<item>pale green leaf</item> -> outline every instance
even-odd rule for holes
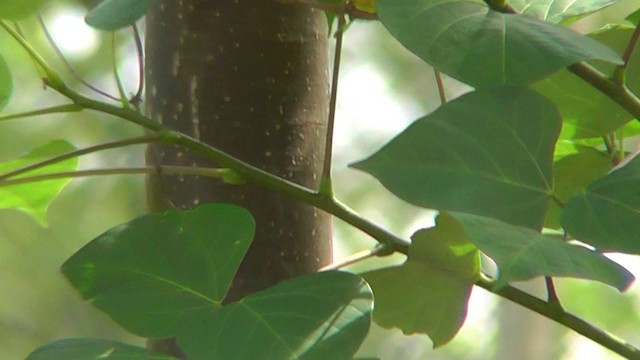
[[[131,25],[144,16],[149,9],[151,4],[151,0],[104,0],[87,14],[85,18],[86,23],[91,26],[98,29],[110,31],[116,30],[123,27]]]
[[[11,72],[8,65],[2,56],[0,54],[0,110],[2,110],[8,103],[13,91],[13,81]]]
[[[607,7],[617,2],[619,0],[510,0],[508,3],[519,13],[532,17],[554,23],[560,23],[567,19],[574,20]]]
[[[47,0],[0,0],[0,19],[9,20],[19,20],[27,17],[37,13]]]
[[[80,338],[75,339],[70,339],[58,340],[45,345],[36,350],[27,356],[26,360],[178,360],[172,356],[160,354],[154,354],[143,348],[112,341]]]

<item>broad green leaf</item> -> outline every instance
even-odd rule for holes
[[[617,2],[619,0],[510,0],[508,3],[519,13],[542,20],[554,23],[559,23],[566,19],[576,19],[607,7]]]
[[[0,110],[2,110],[7,104],[13,91],[13,81],[10,69],[4,58],[0,54]]]
[[[612,251],[636,254],[640,254],[640,242],[638,236],[640,232],[640,182],[640,158],[637,157],[625,166],[589,184],[586,189],[573,196],[565,206],[562,221],[565,230],[572,236],[603,251]]]
[[[557,197],[565,203],[577,192],[585,188],[589,183],[606,174],[611,169],[612,165],[611,161],[607,155],[593,148],[582,146],[577,146],[575,154],[566,156],[554,163],[554,191]],[[545,221],[545,227],[560,229],[561,225],[560,221],[562,210],[558,204],[552,201]]]
[[[640,9],[639,9],[626,17],[626,19],[635,25],[638,25],[640,22]]]
[[[572,138],[581,138],[600,137],[614,131],[632,119],[631,115],[612,100],[576,76],[565,70],[535,84],[533,88],[555,102],[560,110],[564,122],[570,125],[574,132],[570,134]],[[616,50],[619,54],[623,52],[633,32],[633,27],[620,25],[608,27],[590,36]],[[640,57],[636,52],[630,59],[627,71],[627,85],[635,92],[640,91]],[[613,66],[600,62],[593,64],[601,71],[608,75],[613,72]]]
[[[131,25],[145,15],[149,9],[151,4],[151,0],[104,0],[86,15],[85,20],[87,24],[97,29],[111,31],[127,26]]]
[[[46,213],[49,206],[71,179],[55,179],[24,184],[4,186],[0,180],[0,209],[16,209],[31,215],[43,226],[47,226]],[[75,150],[74,146],[65,141],[57,140],[37,148],[27,154],[20,157],[0,164],[0,175],[23,167],[36,164],[62,154]],[[73,158],[24,173],[10,179],[16,179],[53,173],[73,171],[77,169],[78,159]]]
[[[25,18],[34,14],[38,12],[45,2],[45,0],[0,0],[0,19],[7,20],[19,20]]]
[[[174,336],[181,320],[202,309],[218,307],[226,295],[234,275],[252,240],[255,227],[253,219],[246,210],[235,205],[221,204],[206,204],[189,211],[171,210],[163,213],[146,215],[111,229],[86,245],[65,262],[62,268],[64,274],[84,298],[103,311],[128,330],[140,336],[158,338]]]
[[[113,341],[80,338],[76,339],[70,339],[58,340],[45,345],[36,350],[29,355],[25,360],[121,360],[171,360],[176,358],[168,355],[151,353],[146,349]]]
[[[537,229],[542,225],[552,190],[552,165],[554,145],[560,130],[560,117],[554,105],[545,98],[526,88],[512,87],[502,87],[477,90],[448,103],[429,115],[418,120],[371,157],[352,166],[371,174],[395,194],[404,200],[419,206],[444,210],[458,210],[497,218],[515,224]]]
[[[451,76],[474,87],[493,86],[500,84],[529,84],[576,62],[588,59],[599,59],[617,64],[621,63],[620,57],[610,49],[594,40],[562,27],[532,18],[492,11],[484,2],[464,0],[379,0],[377,5],[379,18],[393,36],[408,49],[434,67]]]
[[[436,227],[418,231],[413,235],[408,260],[402,265],[373,271],[362,274],[374,291],[375,300],[374,321],[385,328],[398,327],[406,334],[427,333],[432,340],[434,347],[438,347],[453,339],[463,324],[466,317],[468,301],[474,284],[479,274],[479,253],[476,247],[470,243],[456,223],[451,221],[447,223],[439,222]]]
[[[178,344],[192,360],[243,360],[318,359],[351,359],[360,346],[369,330],[373,305],[373,296],[367,283],[359,276],[342,272],[320,272],[290,280],[215,310],[203,311],[183,328],[178,335]]]
[[[496,262],[499,270],[499,276],[495,284],[495,288],[500,288],[510,282],[526,280],[540,276],[567,277],[594,280],[616,287],[620,291],[624,291],[630,286],[634,279],[633,275],[623,267],[605,257],[604,255],[581,246],[570,244],[564,241],[561,236],[553,235],[545,235],[533,230],[512,225],[490,218],[456,212],[449,214],[459,222],[468,238],[484,253]]]

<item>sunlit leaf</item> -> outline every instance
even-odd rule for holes
[[[120,360],[172,360],[177,359],[171,356],[162,354],[154,354],[143,348],[112,341],[91,339],[77,338],[79,339],[68,339],[55,341],[45,345],[36,350],[27,357],[26,360]]]
[[[373,307],[373,296],[367,283],[359,276],[342,272],[321,272],[293,279],[263,291],[250,295],[239,301],[226,305],[219,309],[202,312],[184,327],[178,335],[178,343],[191,360],[232,360],[329,359],[351,359],[360,346],[369,329]]]
[[[151,4],[151,0],[104,0],[87,14],[85,18],[86,23],[91,26],[98,29],[110,31],[116,30],[123,27],[131,25],[145,15],[149,9]]]
[[[560,130],[560,117],[554,105],[545,98],[526,88],[504,87],[478,90],[448,103],[429,115],[418,120],[371,157],[352,166],[371,174],[395,194],[404,200],[423,207],[445,210],[458,210],[497,218],[512,223],[537,229],[542,225],[552,190],[552,165],[554,145]]]
[[[640,22],[640,9],[638,9],[638,10],[629,15],[626,19],[636,25],[638,25]]]
[[[252,240],[255,226],[253,219],[247,211],[235,205],[219,204],[206,204],[189,211],[171,210],[163,213],[146,215],[112,229],[93,240],[72,256],[62,267],[62,271],[84,298],[109,315],[117,322],[130,331],[141,336],[161,338],[175,335],[177,327],[184,318],[202,309],[218,307],[226,295],[234,275]]]
[[[25,184],[4,186],[0,180],[0,209],[16,209],[31,215],[43,226],[47,226],[46,213],[49,206],[71,179],[56,179],[54,180],[39,181]],[[0,175],[23,167],[36,164],[62,154],[75,150],[74,146],[65,141],[58,140],[37,148],[27,154],[20,157],[0,164]],[[11,178],[16,179],[53,173],[73,171],[77,169],[77,157],[33,170]]]
[[[463,0],[379,0],[377,5],[379,18],[392,35],[408,49],[439,70],[474,87],[493,86],[500,84],[529,84],[578,61],[589,59],[599,59],[617,64],[622,63],[619,55],[600,43],[566,28],[532,18],[493,11],[483,2]]]
[[[571,196],[583,189],[591,182],[604,175],[611,169],[612,165],[610,158],[605,154],[593,148],[582,146],[576,146],[576,153],[566,156],[554,163],[554,191],[558,198],[563,202],[567,202]],[[551,202],[545,223],[545,227],[553,228],[557,229],[561,227],[560,221],[562,210],[558,204]]]
[[[603,251],[613,251],[636,254],[640,254],[640,242],[638,236],[640,232],[640,182],[640,158],[636,158],[625,166],[589,184],[586,189],[573,196],[565,206],[562,222],[565,229],[570,235]]]
[[[13,91],[13,81],[10,69],[9,69],[8,65],[2,56],[0,54],[0,110],[2,110],[7,104]]]
[[[619,0],[510,0],[509,3],[517,12],[528,16],[554,23],[559,23],[566,19],[576,19],[607,7],[617,2]]]
[[[459,222],[468,238],[484,253],[497,263],[499,271],[499,276],[495,285],[497,289],[510,282],[525,280],[540,276],[569,277],[599,281],[617,288],[620,292],[625,290],[630,286],[634,279],[633,275],[623,267],[605,257],[604,255],[581,246],[570,244],[564,241],[561,236],[541,234],[533,230],[512,225],[490,218],[456,212],[449,214]]]
[[[0,19],[9,20],[18,20],[32,15],[38,12],[45,2],[47,0],[2,0],[0,3]]]
[[[372,271],[362,274],[372,287],[376,301],[374,320],[380,325],[387,328],[396,327],[402,330],[405,334],[426,333],[432,340],[434,347],[440,346],[453,339],[463,324],[466,317],[468,301],[474,284],[479,274],[479,253],[476,247],[471,244],[455,222],[439,222],[436,227],[418,231],[413,235],[408,259],[403,265]]]

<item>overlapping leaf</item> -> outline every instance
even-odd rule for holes
[[[10,69],[9,69],[8,65],[2,56],[0,54],[0,110],[2,110],[7,104],[13,91],[13,81]]]
[[[453,77],[474,87],[493,86],[500,84],[529,84],[578,61],[589,59],[599,59],[619,64],[622,60],[615,52],[594,40],[562,27],[528,17],[501,13],[489,10],[488,6],[482,2],[463,0],[378,0],[378,13],[382,22],[395,38],[411,51],[436,68]]]
[[[371,174],[395,194],[404,200],[423,207],[445,210],[456,210],[493,217],[515,224],[537,229],[542,225],[552,187],[552,166],[554,145],[560,130],[560,116],[552,103],[528,89],[515,87],[503,87],[477,90],[446,104],[433,113],[418,120],[371,157],[352,166]]]
[[[577,192],[585,188],[589,183],[606,174],[612,167],[610,158],[603,153],[593,148],[582,146],[575,147],[576,153],[564,157],[554,163],[554,191],[556,195],[562,202],[566,202]],[[562,209],[557,203],[551,202],[545,221],[545,227],[557,229],[561,227],[560,218],[561,220]]]
[[[123,27],[131,25],[144,16],[149,9],[151,4],[151,0],[104,0],[87,14],[85,18],[86,23],[91,26],[98,29],[110,31],[116,30]]]
[[[640,254],[640,243],[639,239],[640,229],[640,158],[636,158],[625,166],[595,181],[587,186],[585,190],[572,197],[566,205],[563,213],[562,222],[565,229],[570,235],[603,251],[613,251],[636,254]]]
[[[519,13],[532,17],[554,23],[559,23],[567,19],[573,20],[602,9],[615,3],[619,0],[510,0],[508,3]]]
[[[24,212],[34,217],[43,226],[47,224],[46,213],[49,206],[71,179],[55,179],[24,184],[4,186],[0,180],[0,209],[16,209]],[[4,174],[17,169],[36,164],[54,157],[75,150],[74,146],[65,141],[57,140],[37,148],[23,156],[0,164],[0,174]],[[78,161],[76,157],[30,171],[14,177],[16,179],[53,173],[73,171],[77,169]]]
[[[564,122],[570,124],[575,130],[571,137],[578,138],[600,137],[614,131],[633,118],[629,113],[608,97],[592,87],[576,76],[566,71],[562,71],[534,85],[534,89],[545,95],[556,103],[561,112]],[[592,37],[622,54],[633,32],[633,27],[621,25],[608,27],[592,35]],[[630,58],[627,68],[627,85],[634,91],[640,90],[640,56],[636,53]],[[614,71],[612,65],[600,62],[594,63],[598,69],[606,74],[610,74]]]
[[[352,359],[368,332],[373,308],[373,296],[367,283],[359,276],[342,272],[322,272],[300,277],[248,296],[237,302],[226,305],[220,309],[198,314],[178,333],[178,343],[191,360],[233,360],[328,359]]]
[[[45,0],[2,0],[0,3],[0,19],[9,20],[19,20],[25,18],[34,14],[38,12],[45,2]]]
[[[376,301],[374,320],[383,327],[398,327],[406,334],[427,333],[432,340],[434,347],[440,346],[451,340],[462,326],[466,317],[468,301],[474,284],[479,273],[479,253],[476,247],[467,240],[457,224],[439,222],[436,227],[418,231],[413,236],[408,259],[403,265],[368,272],[363,275],[373,289]]]
[[[176,358],[168,355],[151,353],[146,349],[113,341],[89,339],[78,338],[80,339],[68,339],[55,341],[45,345],[36,350],[27,357],[26,360],[87,360],[91,359],[118,360],[175,360]]]
[[[480,250],[496,262],[499,269],[499,276],[496,282],[495,287],[499,288],[513,281],[527,280],[538,276],[569,277],[594,280],[616,287],[619,291],[624,291],[630,286],[634,279],[633,275],[624,268],[601,254],[590,250],[584,247],[565,243],[561,236],[543,235],[536,231],[512,225],[490,218],[457,212],[453,212],[439,217],[450,216],[460,224],[469,240],[475,244]]]
[[[164,337],[173,336],[182,320],[203,309],[218,307],[226,295],[234,275],[252,240],[255,226],[253,219],[247,211],[235,205],[219,204],[207,204],[188,211],[171,210],[164,213],[146,215],[110,230],[90,242],[64,263],[62,271],[83,297],[108,314],[117,322],[133,333],[146,337]]]

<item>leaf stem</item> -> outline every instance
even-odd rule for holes
[[[142,101],[142,97],[145,83],[144,62],[144,52],[140,34],[138,27],[135,23],[132,24],[133,36],[137,54],[138,66],[138,82],[139,80],[138,87],[136,94],[130,99],[131,104],[132,103],[137,109]]]
[[[372,249],[364,250],[348,256],[340,261],[328,265],[320,269],[319,271],[325,271],[338,270],[345,267],[362,261],[374,257],[384,256],[390,254],[389,246],[383,244],[379,244]],[[391,249],[391,253],[393,253],[393,249]]]
[[[552,277],[546,276],[545,279],[545,283],[547,291],[547,302],[550,304],[557,306],[561,308],[561,304],[555,288],[554,282]]]
[[[325,152],[323,164],[322,175],[320,183],[320,192],[328,195],[332,195],[332,181],[331,176],[332,154],[335,118],[336,113],[338,84],[343,40],[344,29],[346,22],[345,18],[343,14],[338,14],[338,24],[336,32],[336,41],[332,76],[332,80],[327,127],[327,131],[325,145]]]
[[[64,104],[36,110],[27,112],[11,114],[3,115],[0,116],[0,122],[5,121],[22,118],[43,115],[59,113],[68,113],[81,111],[84,109],[76,104]]]
[[[441,104],[442,105],[446,104],[447,102],[446,92],[444,86],[443,80],[440,71],[434,68],[434,74],[437,86]]]
[[[624,84],[625,80],[626,72],[629,62],[637,43],[640,37],[640,26],[636,26],[634,31],[632,35],[622,56],[623,64],[616,67],[613,77],[614,81],[620,84]]]
[[[156,134],[154,135],[137,137],[128,139],[105,143],[69,152],[40,162],[16,169],[0,175],[0,181],[26,173],[40,168],[54,164],[59,162],[91,153],[103,150],[123,147],[126,146],[150,143],[155,142],[160,140],[160,135]]]

